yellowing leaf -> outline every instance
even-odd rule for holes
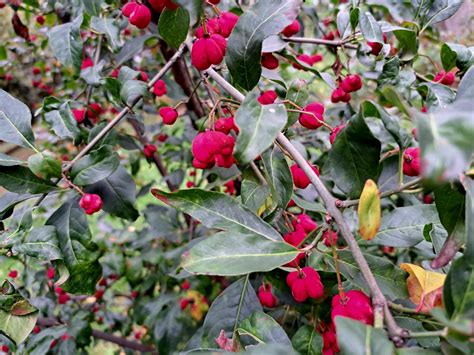
[[[364,188],[361,194],[358,208],[359,226],[359,233],[364,240],[370,240],[374,238],[380,226],[381,220],[381,216],[380,195],[376,183],[370,179],[365,182]]]
[[[433,308],[437,306],[442,306],[442,289],[447,275],[426,270],[421,267],[413,264],[405,263],[400,264],[401,269],[409,273],[409,277],[407,279],[407,286],[411,301],[417,305],[417,312],[427,313]]]
[[[186,292],[186,297],[190,303],[190,311],[192,318],[198,321],[202,320],[202,319],[204,315],[207,311],[209,307],[206,298],[199,292],[195,290],[190,290]]]

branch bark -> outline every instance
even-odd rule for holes
[[[336,206],[336,200],[322,182],[313,170],[310,165],[287,138],[280,132],[277,137],[278,143],[282,146],[305,173],[323,201],[329,214],[335,221],[338,225],[341,234],[344,238],[350,249],[356,262],[364,277],[370,290],[373,300],[374,311],[381,319],[385,314],[385,321],[391,337],[394,342],[398,345],[402,345],[405,337],[408,333],[397,325],[393,317],[388,308],[387,301],[379,287],[371,270],[356,240],[342,214]],[[208,69],[206,73],[234,98],[239,101],[243,101],[245,96],[241,93],[216,72],[212,69]]]
[[[296,43],[307,43],[312,44],[323,45],[333,47],[342,47],[350,49],[357,49],[357,46],[355,45],[344,43],[343,41],[329,40],[313,38],[299,37],[291,37],[287,38],[282,38],[284,41]]]

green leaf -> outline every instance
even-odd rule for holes
[[[218,233],[208,238],[193,246],[182,262],[182,267],[191,273],[211,275],[228,276],[242,275],[253,272],[265,272],[270,271],[295,259],[299,252],[296,248],[285,242],[271,240],[260,235],[239,234],[233,231],[227,231]]]
[[[434,0],[426,2],[422,1],[421,0],[419,16],[421,20],[424,25],[422,31],[427,27],[446,20],[455,14],[461,6],[464,0]]]
[[[206,339],[208,339],[210,344],[214,344],[216,338],[219,334],[221,330],[225,331],[227,336],[231,336],[236,319],[240,322],[249,316],[254,312],[262,312],[262,308],[254,290],[246,278],[241,278],[233,283],[222,292],[213,302],[210,307],[203,324],[203,333]],[[240,308],[238,319],[237,314]]]
[[[263,344],[267,343],[276,344],[281,344],[291,346],[291,342],[286,333],[280,325],[270,316],[262,312],[254,312],[253,314],[242,321],[237,330],[240,336],[249,336],[259,343]]]
[[[156,37],[152,34],[145,34],[140,36],[135,37],[130,41],[126,41],[119,52],[115,56],[116,65],[119,66],[131,59],[137,54],[142,52],[146,41],[150,39]]]
[[[62,172],[61,167],[61,162],[45,154],[40,153],[32,155],[28,158],[28,166],[33,173],[39,178],[48,180],[52,178],[57,178],[61,177]]]
[[[0,288],[0,331],[6,335],[18,345],[22,343],[32,331],[36,323],[38,315],[37,309],[30,304],[14,287],[9,281],[5,281]]]
[[[120,39],[120,29],[116,21],[112,18],[103,18],[94,16],[91,19],[90,25],[92,30],[97,33],[105,35],[108,45],[111,47],[112,51],[115,51],[122,46]]]
[[[474,316],[474,272],[472,264],[472,260],[470,260],[464,256],[454,261],[446,278],[443,290],[443,298],[447,314],[453,319],[462,318],[472,319]]]
[[[295,194],[292,197],[292,198],[296,204],[298,206],[305,210],[319,213],[323,215],[325,215],[327,212],[324,206],[318,202],[314,202],[308,201],[302,198]]]
[[[187,36],[190,23],[190,17],[189,13],[186,9],[182,7],[178,7],[176,10],[172,10],[166,7],[160,15],[158,23],[158,29],[160,36],[164,39],[166,43],[172,47],[177,48],[183,43]]]
[[[242,204],[244,205],[257,215],[261,215],[260,210],[264,206],[268,196],[270,195],[270,189],[266,186],[252,180],[246,179],[242,181],[241,190],[241,196]]]
[[[407,298],[408,296],[406,284],[406,280],[407,274],[398,267],[385,258],[379,257],[364,253],[364,256],[379,286],[386,297],[391,300]],[[341,274],[352,284],[365,290],[369,294],[369,289],[357,263],[349,250],[340,250],[338,253],[338,262]],[[325,263],[335,272],[334,261],[331,254],[324,254]]]
[[[301,107],[305,106],[309,96],[308,90],[308,86],[307,82],[301,79],[295,79],[290,85],[290,87],[287,92],[286,99],[296,104]],[[292,126],[298,119],[299,113],[295,112],[288,112],[288,118],[287,127]]]
[[[31,230],[20,243],[14,245],[12,249],[12,253],[25,255],[47,261],[62,259],[62,254],[58,244],[59,244],[56,231],[56,227],[52,226],[41,226],[43,227],[38,227]]]
[[[450,43],[444,43],[441,48],[440,56],[444,71],[449,71],[455,67],[457,67],[463,72],[469,69],[474,62],[474,55],[473,51],[465,46],[460,44]]]
[[[235,124],[239,127],[240,131],[236,141],[235,154],[236,159],[242,164],[246,164],[252,161],[267,148],[271,146],[278,133],[284,128],[287,122],[287,114],[284,104],[261,105],[257,100],[258,94],[255,90],[247,96],[235,114]]]
[[[423,232],[426,225],[432,224],[432,228],[443,231],[443,229],[435,206],[431,205],[413,205],[415,206],[399,207],[383,216],[380,228],[375,238],[369,244],[373,244],[405,248],[412,247],[423,241]]]
[[[18,194],[10,192],[5,192],[0,197],[0,221],[10,216],[15,206],[18,204],[35,196],[36,195],[24,194]]]
[[[35,150],[34,146],[35,142],[35,138],[31,126],[32,115],[28,107],[24,103],[10,95],[4,90],[0,89],[0,140],[18,145],[27,148]]]
[[[126,105],[131,106],[140,98],[144,96],[147,92],[147,84],[142,81],[136,80],[126,80],[122,85],[120,93],[122,100]]]
[[[428,83],[423,83],[418,86],[421,87],[426,87],[428,90],[428,94],[426,100],[428,107],[432,108],[433,107],[438,107],[443,108],[454,101],[455,95],[454,91],[448,87],[448,86],[436,83],[426,82]]]
[[[466,236],[474,236],[474,182],[471,178],[467,177],[463,177],[461,181],[465,189],[466,193],[465,211]],[[474,264],[474,238],[468,237],[466,241],[466,247],[465,245],[464,255],[471,266]]]
[[[406,115],[410,117],[410,112],[407,106],[400,96],[398,91],[397,90],[397,89],[392,86],[387,85],[383,87],[382,87],[381,91],[386,100],[388,100],[391,104],[395,106],[402,112]]]
[[[472,137],[474,137],[474,126],[472,123],[472,101],[467,99],[454,102],[446,108],[427,115],[418,114],[417,119],[417,129],[423,163],[423,168],[422,172],[425,177],[435,180],[453,180],[458,178],[459,174],[463,172],[467,167],[474,151],[474,146],[472,143]]]
[[[85,10],[89,15],[94,16],[99,16],[101,12],[101,7],[104,2],[104,0],[82,0],[81,2]]]
[[[100,252],[98,246],[92,241],[92,237],[87,222],[86,216],[75,199],[71,199],[57,209],[46,222],[47,225],[56,227],[58,241],[64,263],[69,272],[69,277],[65,283],[61,285],[64,290],[71,293],[88,294],[94,293],[96,285],[102,274],[102,269],[98,260],[100,256]]]
[[[262,159],[266,178],[270,186],[273,200],[277,207],[285,209],[292,197],[293,191],[293,183],[292,176],[284,155],[276,146],[272,149],[269,149],[262,154]]]
[[[83,17],[81,14],[71,22],[56,26],[50,29],[48,33],[49,43],[54,56],[65,66],[72,66],[77,72],[80,68],[82,63],[82,55],[83,43],[80,34],[80,28],[83,21]]]
[[[297,16],[301,5],[301,0],[261,0],[241,15],[228,40],[226,54],[226,62],[234,82],[238,86],[246,90],[250,90],[256,86],[259,81],[262,69],[260,64],[261,56],[262,44],[265,38],[280,33],[285,27],[293,22]]]
[[[350,19],[350,14],[347,8],[342,8],[337,14],[336,20],[337,28],[338,31],[340,35],[340,38],[343,39],[348,36],[351,32]]]
[[[376,181],[379,173],[378,169],[381,149],[381,144],[378,139],[374,137],[367,125],[360,112],[351,118],[347,123],[345,128],[339,133],[329,153],[329,162],[330,174],[339,189],[340,189],[351,198],[359,198],[366,180],[371,179]]]
[[[115,171],[115,172],[106,178],[86,187],[86,192],[98,194],[102,198],[103,204],[103,210],[115,216],[132,221],[136,220],[138,218],[139,214],[134,206],[136,198],[136,186],[134,181],[128,172],[123,167],[119,166]]]
[[[459,85],[458,90],[456,97],[456,101],[473,100],[474,98],[474,67],[471,67],[464,75]]]
[[[181,190],[170,193],[156,189],[152,189],[152,194],[164,203],[192,216],[208,228],[215,228],[252,236],[260,236],[275,241],[281,241],[282,237],[275,229],[254,214],[248,209],[229,196],[221,193],[194,189]]]
[[[11,156],[3,153],[0,153],[0,166],[11,166],[24,165],[27,163],[26,162],[16,157]]]
[[[21,166],[13,166],[9,167],[3,167],[0,170],[0,186],[12,192],[23,193],[28,192],[34,194],[48,192],[55,189],[55,185],[48,181],[39,178],[31,172],[28,168]]]
[[[367,12],[359,11],[359,23],[361,31],[364,37],[367,41],[383,43],[383,37],[382,32],[380,26],[375,19],[371,13]]]
[[[389,340],[385,330],[371,327],[355,320],[349,318],[338,316],[335,319],[338,344],[341,351],[340,355],[366,355],[370,354],[385,355],[393,355],[395,349],[393,343]]]
[[[399,58],[403,61],[408,61],[413,59],[417,53],[419,44],[418,42],[417,33],[410,29],[406,29],[400,28],[393,31],[393,33],[397,39],[399,43],[397,47],[399,51],[397,54]]]
[[[98,150],[96,150],[78,160],[73,167],[70,174],[74,184],[79,185],[90,185],[108,177],[116,171],[120,163],[118,155],[113,151],[111,146],[104,145]]]
[[[45,113],[44,117],[46,121],[52,128],[55,134],[60,138],[70,138],[76,140],[80,137],[80,130],[77,125],[77,123],[71,110],[69,104],[65,103],[65,104],[60,105],[59,109],[50,111]]]
[[[323,351],[323,339],[321,335],[317,333],[314,326],[308,325],[304,325],[298,329],[292,339],[292,344],[294,348],[299,354],[306,355],[321,355]]]

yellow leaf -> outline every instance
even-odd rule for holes
[[[381,216],[380,195],[376,183],[370,179],[366,181],[360,197],[358,209],[359,225],[359,233],[364,240],[370,240],[374,238],[380,226],[381,220]]]
[[[417,305],[417,311],[425,313],[430,311],[433,307],[442,306],[442,291],[446,276],[445,274],[424,270],[422,267],[412,264],[406,263],[401,263],[400,268],[410,274],[407,280],[407,286],[411,301]]]

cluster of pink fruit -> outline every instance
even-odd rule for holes
[[[351,99],[350,93],[360,90],[362,87],[362,80],[360,76],[356,74],[350,74],[343,79],[340,83],[338,87],[332,92],[331,97],[331,101],[334,103],[343,102],[348,103]]]

